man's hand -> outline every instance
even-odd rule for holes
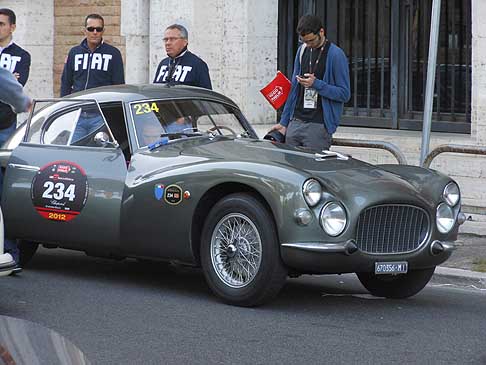
[[[297,80],[303,87],[308,88],[312,87],[313,84],[316,78],[314,74],[307,73],[303,75],[305,77],[300,77],[298,74],[296,77]]]
[[[32,111],[33,105],[33,100],[31,99],[30,98],[26,112],[29,113]]]
[[[17,80],[19,79],[20,75],[18,72],[14,72],[13,74]]]
[[[286,133],[286,127],[280,124],[274,124],[270,129],[270,131],[276,130],[283,134],[284,136]]]

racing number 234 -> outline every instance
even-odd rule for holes
[[[142,114],[147,114],[153,112],[151,111],[159,112],[159,108],[155,102],[151,103],[152,104],[146,103],[134,104],[133,106],[135,110],[135,114],[139,115]]]
[[[75,197],[75,185],[71,184],[66,188],[64,183],[60,182],[55,183],[51,181],[46,181],[43,186],[45,189],[42,195],[43,198],[59,200],[66,198],[70,201],[74,201]]]

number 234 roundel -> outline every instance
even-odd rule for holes
[[[34,207],[41,216],[47,219],[57,221],[70,221],[78,215],[86,204],[88,189],[88,183],[86,174],[82,167],[70,161],[56,161],[42,167],[35,176],[32,183],[31,194]]]

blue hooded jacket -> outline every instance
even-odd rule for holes
[[[351,95],[350,90],[349,67],[347,58],[343,51],[337,46],[332,43],[329,48],[327,56],[325,73],[322,80],[316,78],[312,86],[321,96],[324,119],[324,123],[329,134],[333,134],[339,125],[345,102],[349,100]],[[298,97],[298,83],[296,76],[301,74],[301,55],[306,44],[302,44],[299,48],[295,57],[291,89],[289,96],[287,100],[281,117],[280,124],[287,127],[293,115]]]
[[[211,89],[212,87],[207,64],[200,58],[186,49],[179,55],[173,59],[169,57],[167,57],[160,62],[155,73],[154,83],[160,83],[181,84]],[[171,81],[167,80],[168,76],[171,76]],[[172,66],[173,71],[170,70]]]
[[[66,95],[79,91],[101,86],[121,84],[125,84],[123,62],[120,51],[115,47],[103,42],[92,52],[87,45],[87,41],[85,38],[80,45],[74,47],[70,50],[64,66],[61,82],[61,97]]]

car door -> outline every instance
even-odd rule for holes
[[[125,183],[126,172],[126,161],[121,149],[115,140],[96,102],[75,102],[59,101],[54,103],[50,103],[35,114],[28,126],[24,139],[13,152],[7,165],[2,196],[2,207],[4,211],[7,236],[45,243],[57,244],[64,247],[96,251],[116,250],[119,244],[119,234],[120,210]]]

